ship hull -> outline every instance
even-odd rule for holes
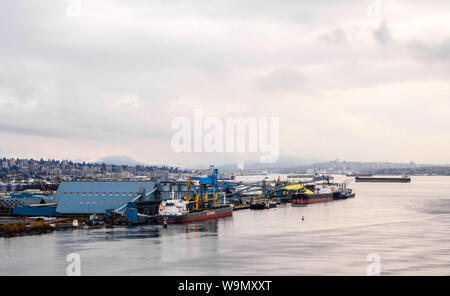
[[[326,193],[320,194],[296,194],[292,196],[292,204],[307,204],[325,202],[333,200],[333,193]]]
[[[225,207],[220,207],[191,212],[187,214],[177,216],[175,215],[160,215],[155,218],[158,223],[165,223],[169,224],[180,223],[186,223],[211,219],[219,218],[223,217],[232,216],[233,207],[229,206],[223,206]]]
[[[407,183],[411,182],[411,178],[392,178],[374,177],[356,177],[355,180],[355,182],[375,182],[386,183],[384,182],[391,183]]]
[[[338,196],[334,196],[334,200],[340,200],[344,199],[353,198],[355,197],[355,193],[344,193],[340,194]]]
[[[262,210],[267,209],[267,207],[265,203],[258,203],[254,204],[251,204],[250,207],[251,210]]]

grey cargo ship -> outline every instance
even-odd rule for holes
[[[401,183],[410,183],[411,181],[411,179],[406,173],[405,176],[401,177],[358,177],[360,176],[355,177],[355,182],[387,182],[396,183],[394,182]]]

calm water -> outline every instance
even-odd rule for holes
[[[61,231],[46,235],[14,238],[0,238],[0,275],[64,275],[67,265],[66,256],[73,252],[80,254],[82,275],[366,275],[368,253],[375,253],[381,257],[381,274],[386,275],[450,275],[450,177],[412,177],[412,184],[385,184],[353,183],[349,186],[356,192],[356,198],[300,207],[284,206],[264,211],[254,211],[246,210],[234,212],[233,217],[184,225],[170,225],[165,229],[160,226],[142,226],[126,228],[91,230]],[[337,176],[337,180],[345,178]]]

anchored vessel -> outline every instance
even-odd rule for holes
[[[355,177],[355,181],[358,182],[394,182],[405,183],[409,183],[411,182],[411,178],[406,174],[402,177]]]

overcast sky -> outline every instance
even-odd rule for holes
[[[10,157],[54,158],[93,161],[108,155],[126,155],[149,164],[225,163],[245,160],[245,156],[226,153],[173,153],[170,145],[172,120],[177,116],[193,117],[193,109],[201,109],[205,115],[226,116],[278,116],[280,120],[280,154],[303,158],[335,159],[365,161],[409,161],[450,164],[450,1],[388,0],[305,1],[293,0],[190,0],[97,0],[81,1],[80,15],[69,8],[75,0],[1,0],[0,5],[0,155]]]

